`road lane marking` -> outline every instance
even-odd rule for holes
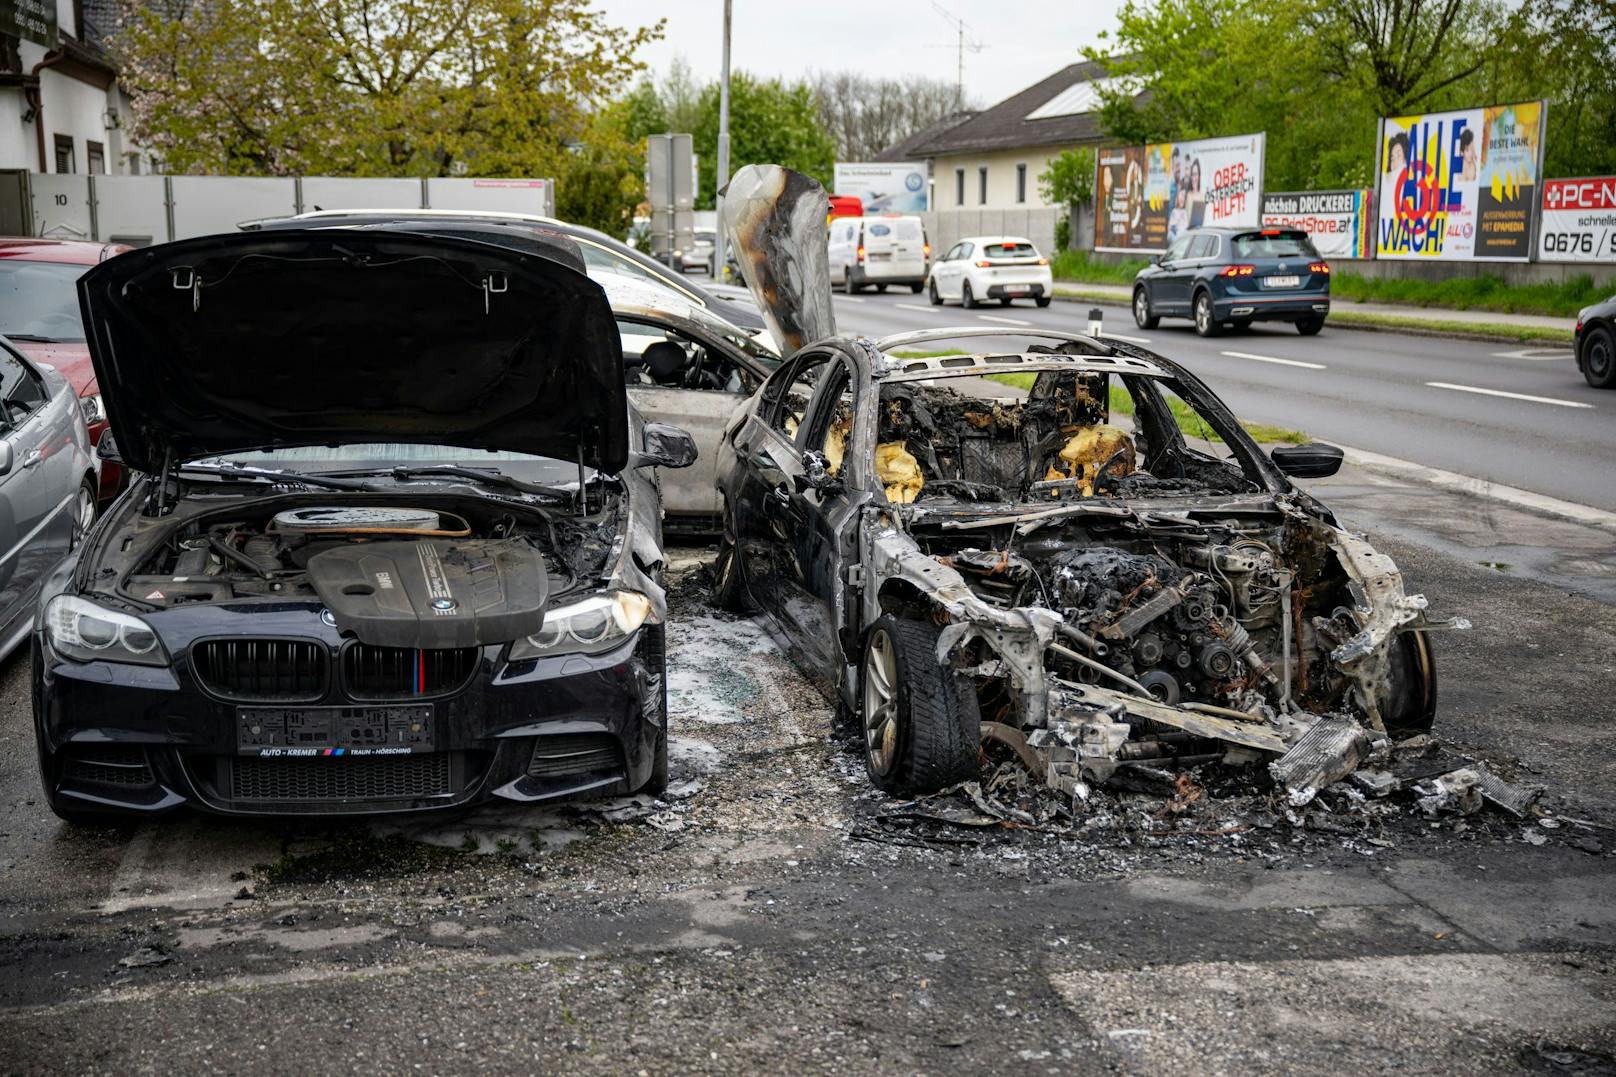
[[[1248,360],[1315,370],[1327,369],[1326,365],[1317,363],[1229,350],[1219,352],[1224,356],[1244,359]]]
[[[1348,462],[1374,471],[1507,503],[1593,525],[1616,530],[1616,513],[1490,481],[1346,446],[1341,446]]]
[[[1591,409],[1595,406],[1587,403],[1472,386],[1442,382],[1425,382],[1427,386],[1450,390],[1572,408]]]
[[[855,297],[842,294],[836,294],[833,298],[846,302],[858,304],[866,302],[865,299]]]
[[[977,317],[982,320],[1023,327],[1032,326],[1034,322],[990,315],[978,315]]]
[[[1517,350],[1491,353],[1492,357],[1544,362],[1569,362],[1575,359],[1574,352],[1568,349],[1523,348]]]
[[[893,305],[898,309],[901,309],[920,312],[929,314],[934,312],[934,308],[930,306],[925,306],[903,303],[897,303]]]

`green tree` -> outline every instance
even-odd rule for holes
[[[121,28],[113,43],[132,93],[136,138],[153,148],[173,171],[254,174],[314,173],[387,176],[476,175],[562,175],[579,158],[609,160],[622,149],[601,141],[623,138],[621,127],[595,120],[642,66],[632,57],[643,44],[662,35],[662,25],[625,30],[612,25],[586,0],[322,0],[123,0]]]
[[[730,90],[730,166],[732,171],[749,163],[777,163],[809,175],[830,188],[835,157],[835,145],[821,124],[811,88],[805,82],[786,83],[778,79],[759,79],[743,72],[733,72]],[[700,186],[699,207],[714,208],[719,99],[716,82],[702,89],[697,120],[692,131],[694,148],[699,160]]]

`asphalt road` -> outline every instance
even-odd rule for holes
[[[1103,306],[1106,331],[1144,345],[1195,370],[1245,419],[1303,431],[1319,439],[1603,509],[1616,510],[1612,447],[1616,440],[1616,392],[1591,389],[1577,372],[1569,348],[1542,348],[1327,327],[1317,337],[1303,338],[1289,326],[1256,324],[1251,330],[1211,339],[1198,338],[1187,320],[1164,320],[1156,330],[1140,331],[1125,308]],[[835,297],[839,329],[872,336],[949,325],[1085,328],[1091,303],[1057,301],[1043,310],[1025,301],[967,312],[955,304],[936,309],[907,290]]]

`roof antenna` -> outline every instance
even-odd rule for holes
[[[966,40],[966,32],[969,28],[964,20],[943,6],[935,0],[931,0],[932,7],[956,29],[956,43],[950,46],[940,45],[928,45],[927,48],[954,48],[957,53],[956,111],[964,109],[964,93],[963,89],[964,71],[964,58],[967,51],[978,53],[989,47],[978,39]]]

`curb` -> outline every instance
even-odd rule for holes
[[[1552,515],[1578,523],[1616,531],[1616,513],[1490,481],[1346,446],[1340,446],[1347,461],[1366,470],[1465,493]]]
[[[1349,308],[1333,307],[1326,324],[1333,322],[1339,328],[1492,343],[1511,343],[1519,345],[1547,344],[1570,349],[1572,342],[1568,337],[1520,335],[1508,335],[1483,331],[1454,330],[1414,324],[1388,324],[1368,319],[1379,319],[1381,315],[1353,311]],[[1053,298],[1058,301],[1092,303],[1130,309],[1128,298],[1103,293],[1056,289]],[[1397,314],[1384,317],[1402,317]]]

